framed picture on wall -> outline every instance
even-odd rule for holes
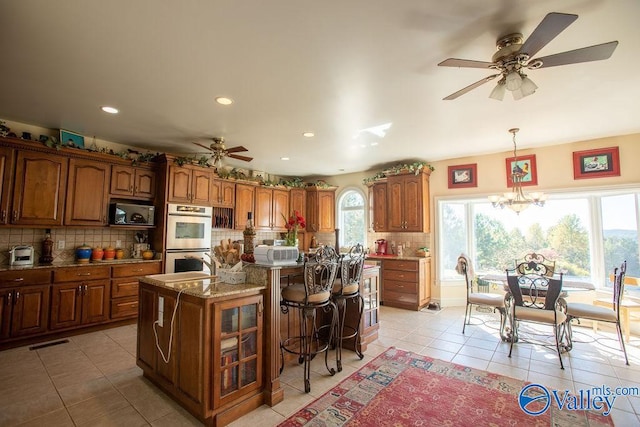
[[[84,136],[65,130],[60,129],[60,142],[66,146],[80,148],[84,148]]]
[[[448,188],[458,188],[477,187],[478,183],[477,178],[477,164],[467,164],[463,165],[448,166]]]
[[[517,162],[515,157],[506,158],[506,165],[507,187],[511,188],[513,185],[512,174],[515,172],[519,172],[524,174],[520,184],[523,186],[537,185],[537,176],[536,155],[527,155],[525,156],[517,156]]]
[[[600,149],[573,152],[574,179],[598,178],[603,177],[620,176],[619,147],[609,147]]]

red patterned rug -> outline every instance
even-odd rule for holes
[[[614,425],[612,418],[585,406],[590,403],[598,407],[599,400],[581,400],[562,391],[556,391],[523,381],[419,355],[392,347],[380,355],[319,398],[284,421],[280,426],[444,426],[452,427],[475,426],[554,426],[561,427],[586,426],[597,427]]]

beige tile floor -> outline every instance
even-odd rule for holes
[[[515,344],[512,358],[507,357],[509,345],[497,339],[497,315],[473,312],[477,320],[485,320],[484,324],[468,327],[465,335],[461,335],[463,308],[447,308],[437,312],[416,312],[382,307],[379,339],[369,347],[364,360],[359,360],[352,351],[343,355],[344,370],[331,378],[325,370],[322,357],[314,359],[312,366],[311,393],[303,393],[302,370],[295,362],[287,365],[281,379],[286,393],[284,401],[273,407],[263,406],[234,422],[233,427],[276,425],[297,410],[316,398],[390,346],[394,346],[433,357],[546,385],[552,388],[575,391],[589,387],[602,385],[640,387],[640,339],[633,335],[628,350],[631,366],[625,366],[617,341],[611,331],[601,330],[594,336],[590,328],[578,327],[576,337],[580,341],[569,354],[564,356],[565,370],[560,370],[556,353],[545,348],[523,343]],[[136,327],[132,325],[71,337],[68,343],[36,350],[22,347],[0,352],[0,426],[189,426],[201,424],[145,379],[135,364]],[[617,426],[640,425],[640,397],[617,397],[612,415]]]

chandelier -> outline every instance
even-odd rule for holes
[[[522,186],[522,181],[529,171],[524,170],[518,164],[516,140],[516,134],[520,129],[514,128],[508,131],[513,134],[514,156],[514,160],[512,164],[511,176],[513,184],[512,191],[504,193],[503,195],[493,195],[488,197],[494,208],[503,208],[506,206],[518,214],[530,205],[543,207],[546,199],[544,194],[539,192],[535,193],[530,193],[528,196],[523,193]]]

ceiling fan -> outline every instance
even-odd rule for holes
[[[511,91],[515,100],[517,100],[534,93],[537,87],[525,73],[526,68],[531,70],[569,64],[602,60],[609,58],[618,45],[618,40],[533,59],[530,59],[546,45],[578,18],[578,15],[551,12],[546,16],[525,42],[521,33],[513,33],[500,37],[496,43],[497,51],[489,62],[451,58],[444,60],[438,66],[478,68],[485,68],[497,71],[497,73],[484,78],[442,99],[453,100],[491,80],[500,77],[496,86],[490,94],[491,99],[502,100],[506,90]]]
[[[240,155],[235,153],[248,151],[244,146],[238,146],[232,147],[227,149],[224,144],[224,137],[215,137],[211,139],[214,141],[208,146],[193,141],[193,143],[212,152],[212,157],[214,161],[214,165],[219,168],[222,164],[222,160],[224,157],[228,157],[248,162],[254,159],[251,157]]]

